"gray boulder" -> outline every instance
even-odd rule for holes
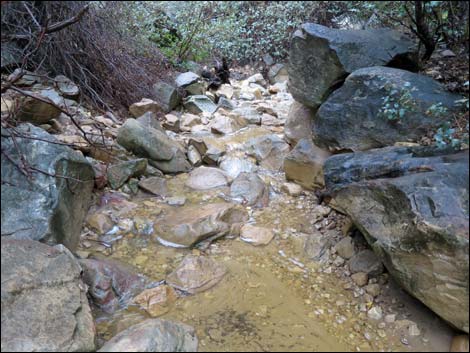
[[[413,48],[413,43],[402,34],[388,29],[350,30],[344,30],[334,29],[311,23],[305,23],[293,35],[291,42],[288,70],[290,92],[295,100],[315,109],[324,101],[332,90],[350,73],[358,69],[366,67],[387,65],[407,69],[416,69],[416,64],[412,58]]]
[[[181,97],[178,93],[175,87],[163,81],[159,81],[153,85],[153,94],[154,92],[153,98],[159,102],[162,109],[167,113],[171,111],[178,106],[181,101]]]
[[[283,139],[276,135],[272,134],[251,138],[245,143],[246,153],[251,156],[253,156],[262,167],[274,171],[279,171],[282,167],[284,159],[289,150],[289,146]]]
[[[469,195],[469,150],[456,153],[440,149],[427,147],[389,147],[370,151],[338,155],[328,158],[324,167],[326,184],[332,195],[337,206],[350,217],[365,236],[368,242],[391,274],[403,288],[444,319],[465,332],[469,332]]]
[[[1,145],[2,149],[1,164],[1,178],[3,184],[1,188],[1,228],[2,236],[20,239],[31,239],[53,244],[62,243],[72,251],[77,247],[82,224],[88,210],[94,183],[94,172],[90,163],[82,156],[68,147],[58,144],[56,139],[43,130],[30,124],[24,124],[16,127],[16,133],[9,129],[2,129]],[[20,158],[24,158],[26,164],[35,169],[31,171],[31,176],[26,176],[19,166],[23,165]],[[12,134],[16,135],[14,144]]]
[[[81,268],[71,253],[62,245],[51,247],[35,241],[7,239],[2,238],[1,243],[1,351],[22,352],[52,351],[73,352],[95,351],[94,341],[95,331],[93,319],[86,294],[86,289],[80,278]]]
[[[445,88],[431,78],[399,69],[384,67],[370,67],[355,71],[347,78],[344,85],[333,93],[319,109],[313,121],[314,140],[317,145],[332,150],[341,150],[348,149],[353,151],[364,150],[392,145],[396,142],[417,140],[449,119],[449,113],[438,114],[434,107],[438,104],[450,112],[457,109],[455,102],[463,97],[445,91]],[[384,97],[391,97],[391,105],[398,104],[396,115],[384,114],[383,110],[385,106]],[[401,116],[399,110],[403,109]]]
[[[148,319],[138,324],[134,325],[115,336],[102,347],[98,352],[197,352],[198,342],[195,331],[191,326],[160,319]]]
[[[190,170],[191,166],[182,147],[177,142],[172,140],[165,134],[160,131],[143,125],[133,119],[128,119],[124,125],[118,130],[117,141],[122,146],[136,155],[140,157],[148,158],[151,164],[165,173],[172,173],[185,172]]]

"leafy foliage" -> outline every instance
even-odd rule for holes
[[[415,87],[411,88],[411,84],[407,81],[404,85],[404,89],[399,90],[398,88],[393,85],[387,85],[384,87],[387,93],[387,95],[382,98],[383,103],[378,113],[387,118],[389,121],[398,121],[403,118],[404,118],[407,113],[415,110],[415,103],[411,94],[411,92],[415,90]]]

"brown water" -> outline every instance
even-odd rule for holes
[[[195,328],[199,339],[199,351],[437,351],[448,350],[452,332],[435,316],[399,290],[392,283],[383,298],[384,315],[390,312],[399,312],[417,323],[422,333],[417,337],[406,337],[391,324],[381,324],[368,320],[366,313],[358,310],[360,298],[354,298],[352,291],[343,288],[347,280],[339,273],[327,273],[320,271],[320,265],[305,258],[302,248],[306,234],[312,234],[315,230],[311,220],[312,209],[315,205],[314,194],[294,198],[279,191],[284,179],[284,175],[260,171],[260,175],[272,189],[270,206],[261,210],[248,210],[257,225],[272,228],[276,235],[274,239],[268,246],[255,247],[236,238],[219,240],[203,250],[176,249],[162,246],[144,235],[128,234],[114,244],[112,250],[103,251],[108,256],[134,266],[141,273],[156,281],[163,280],[179,263],[185,255],[192,252],[209,256],[225,265],[228,270],[223,280],[214,287],[202,293],[178,298],[172,309],[161,318],[187,323]],[[133,305],[112,315],[105,314],[98,310],[94,311],[100,345],[124,329],[150,317],[146,312]],[[128,218],[138,222],[157,221],[163,209],[168,208],[159,198],[139,195],[132,200],[136,207],[120,210],[119,218]],[[188,204],[203,204],[220,201],[219,195],[228,192],[224,188],[195,193],[184,186],[187,174],[169,178],[169,189],[173,196],[185,196]],[[269,132],[258,128],[245,131],[230,138],[220,139],[220,142],[236,149],[238,145],[249,138]],[[102,251],[98,251],[96,256],[103,256]]]

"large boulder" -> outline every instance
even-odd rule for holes
[[[89,287],[89,294],[94,304],[105,312],[111,313],[124,306],[137,294],[144,290],[148,280],[144,277],[135,273],[130,269],[121,264],[110,260],[84,259],[79,261],[83,269],[83,279]]]
[[[285,123],[285,127],[284,132],[286,140],[291,144],[295,146],[299,140],[305,138],[310,140],[313,138],[312,131],[313,120],[314,116],[314,112],[311,108],[300,103],[294,101],[291,106],[289,110],[287,119]]]
[[[1,246],[1,350],[11,352],[56,351],[69,352],[76,351],[80,352],[94,351],[95,328],[88,301],[85,287],[80,278],[81,268],[71,253],[62,245],[51,247],[35,241],[27,240],[1,239]]]
[[[324,167],[326,184],[332,195],[337,206],[350,216],[389,271],[402,287],[440,316],[462,331],[469,332],[469,170],[469,150],[456,153],[440,149],[427,147],[390,147],[382,149],[334,156],[327,160]]]
[[[64,105],[64,98],[54,89],[40,86],[32,90],[26,91],[28,95],[20,96],[15,100],[15,104],[17,104],[17,110],[16,119],[20,121],[29,122],[36,124],[43,124],[58,118],[61,113],[59,107]],[[31,95],[38,97],[39,99],[28,96]],[[47,103],[48,101],[54,103],[54,104]]]
[[[102,347],[98,352],[197,352],[198,342],[194,328],[184,324],[158,319],[148,319],[138,324],[134,325],[115,336]]]
[[[2,129],[2,136],[1,177],[2,181],[1,194],[1,231],[3,236],[19,239],[31,239],[53,244],[62,243],[72,251],[77,247],[82,224],[88,210],[94,183],[94,172],[90,163],[82,156],[68,147],[58,144],[56,139],[41,129],[30,124],[24,124],[12,129]],[[31,175],[25,172],[24,165],[29,166]]]
[[[159,81],[153,85],[153,93],[154,93],[153,97],[159,102],[161,107],[166,114],[171,111],[178,106],[181,101],[181,97],[178,93],[175,87],[163,81]]]
[[[188,171],[191,167],[189,161],[187,161],[185,153],[181,146],[177,142],[172,140],[161,131],[143,125],[133,119],[128,119],[123,126],[119,129],[117,137],[117,142],[131,152],[140,157],[149,158],[149,163],[166,173],[175,173]]]
[[[449,119],[450,112],[458,108],[454,101],[463,98],[445,91],[445,88],[431,78],[399,69],[384,67],[371,67],[357,70],[347,78],[344,85],[333,93],[326,102],[322,104],[313,121],[314,140],[318,146],[328,148],[332,150],[343,150],[348,149],[353,151],[364,150],[392,145],[396,142],[417,140]],[[440,112],[445,108],[449,113]],[[385,107],[388,102],[390,108]]]
[[[292,35],[288,67],[290,92],[295,100],[315,109],[319,107],[332,90],[340,84],[349,73],[361,68],[375,66],[393,66],[408,69],[417,69],[415,63],[412,59],[413,43],[402,34],[388,29],[348,30],[334,29],[311,23],[305,23]]]
[[[307,189],[321,188],[324,186],[323,167],[324,163],[331,154],[327,151],[321,149],[313,144],[312,139],[304,138],[299,141],[296,146],[284,159],[284,170],[286,175],[286,179],[294,181]]]
[[[171,209],[157,222],[155,231],[156,239],[164,245],[176,247],[189,247],[194,245],[201,241],[208,239],[214,240],[230,233],[232,225],[246,221],[248,217],[246,212],[242,207],[228,203],[215,203],[204,205],[192,205]]]

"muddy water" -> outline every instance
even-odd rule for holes
[[[114,243],[111,251],[104,251],[107,256],[133,266],[141,273],[156,281],[163,280],[180,262],[185,255],[193,253],[209,256],[225,265],[229,271],[222,281],[207,291],[189,296],[180,296],[169,312],[160,317],[189,324],[195,328],[199,339],[199,351],[424,351],[436,351],[447,350],[451,333],[445,325],[423,308],[412,311],[410,307],[416,308],[417,304],[390,284],[390,295],[385,294],[382,305],[385,313],[398,311],[404,313],[404,317],[416,321],[422,332],[419,337],[404,337],[402,333],[395,330],[393,325],[368,320],[366,313],[358,310],[361,298],[355,298],[352,292],[343,288],[347,278],[333,271],[326,271],[318,264],[307,259],[303,251],[303,243],[307,234],[315,233],[315,228],[311,221],[311,213],[315,203],[315,196],[311,193],[295,198],[279,191],[285,179],[283,174],[260,170],[259,174],[271,188],[271,201],[268,207],[260,210],[248,209],[252,222],[273,230],[276,236],[268,246],[255,247],[236,238],[225,238],[201,249],[175,249],[163,246],[153,241],[149,235],[123,234],[123,238]],[[100,345],[124,329],[150,317],[147,313],[135,306],[130,306],[112,315],[105,314],[96,309],[94,313]],[[157,222],[159,216],[167,207],[160,198],[141,195],[130,200],[137,206],[120,213],[119,218],[128,218],[142,223]],[[201,192],[194,192],[184,186],[187,174],[169,178],[168,185],[172,196],[185,196],[188,204],[204,204],[221,201],[228,192],[227,187]],[[249,138],[270,132],[259,128],[247,130],[219,142],[236,152],[238,146]],[[95,256],[104,256],[102,252],[96,252]]]

